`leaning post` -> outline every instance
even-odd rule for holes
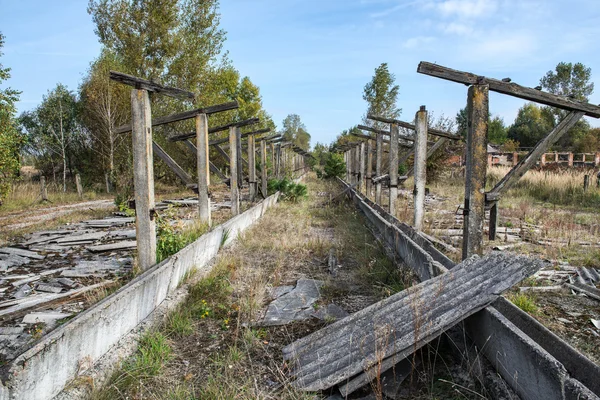
[[[396,216],[396,205],[398,189],[397,187],[398,183],[398,143],[399,129],[397,124],[393,123],[391,124],[390,151],[390,155],[389,176],[390,180],[389,187],[389,212],[392,216]]]
[[[156,263],[156,235],[154,185],[152,141],[151,112],[148,90],[142,89],[133,89],[131,93],[132,115],[133,168],[134,176],[136,218],[136,233],[138,260],[138,264],[141,270],[146,270]]]
[[[254,135],[248,135],[248,166],[249,170],[248,174],[249,178],[249,188],[250,200],[252,203],[255,199],[257,192],[256,168],[255,155],[255,139]]]
[[[463,235],[462,257],[465,259],[475,254],[483,255],[483,236],[485,213],[485,189],[487,165],[487,142],[489,111],[489,85],[483,84],[476,84],[469,87],[467,105],[467,114],[468,122],[466,152],[466,171]]]
[[[238,145],[237,147],[238,132],[239,128],[235,127],[231,127],[229,130],[229,139],[230,161],[230,179],[231,201],[231,211],[233,216],[239,215],[240,202],[239,195],[238,178]]]
[[[207,115],[203,113],[196,116],[196,142],[198,189],[198,216],[200,221],[209,225],[211,225],[211,214],[209,192],[209,151],[208,128],[208,124]]]
[[[382,174],[382,164],[383,142],[383,136],[381,133],[377,133],[376,140],[376,171],[375,173],[376,177],[380,177]],[[380,179],[376,184],[375,202],[381,206],[382,186]]]
[[[414,227],[417,231],[421,231],[423,223],[425,202],[426,169],[427,153],[427,132],[428,128],[427,113],[425,106],[421,106],[420,110],[416,114],[416,130],[414,146],[414,189],[413,193],[414,199]]]

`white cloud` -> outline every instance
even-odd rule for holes
[[[425,9],[432,9],[445,17],[457,17],[463,19],[475,18],[491,14],[495,12],[497,8],[496,0],[443,0],[445,1],[429,2],[425,4]]]
[[[462,35],[466,36],[472,34],[473,30],[472,26],[465,24],[454,22],[442,26],[443,33],[452,34]]]
[[[409,49],[412,49],[421,46],[425,44],[430,43],[436,39],[434,37],[424,36],[416,36],[418,37],[414,37],[410,38],[403,42],[402,47]]]

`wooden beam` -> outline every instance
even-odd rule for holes
[[[249,118],[251,119],[244,120],[210,128],[209,129],[208,133],[211,134],[219,132],[227,131],[230,127],[241,127],[255,124],[261,121],[257,118]],[[172,142],[181,141],[194,137],[195,137],[195,131],[169,137],[168,140]]]
[[[152,144],[151,111],[149,95],[145,89],[133,89],[131,93],[132,117],[133,128],[132,137],[135,207],[136,211],[136,233],[138,266],[142,270],[146,270],[156,264],[156,236],[155,207]]]
[[[209,167],[211,172],[215,174],[220,178],[222,182],[228,184],[230,179],[226,177],[220,170],[220,169],[209,160]],[[194,156],[197,157],[197,149],[195,145],[188,140],[184,141],[186,148],[191,151]]]
[[[164,149],[154,141],[152,141],[152,146],[155,153],[184,183],[186,186],[193,183],[191,176],[176,163],[174,159],[172,159]]]
[[[267,144],[265,140],[261,140],[260,143],[261,165],[261,182],[263,198],[266,198],[268,194],[267,187],[268,180],[267,161],[267,151],[266,146]]]
[[[254,202],[256,196],[258,191],[256,176],[255,148],[255,144],[254,135],[249,135],[248,138],[248,175],[249,187],[250,201]]]
[[[472,73],[460,71],[427,62],[421,61],[416,72],[467,85],[481,84],[485,84],[489,85],[489,90],[527,100],[571,111],[580,111],[591,117],[600,118],[600,107],[592,104],[571,99],[567,97],[557,95],[513,83],[477,75]]]
[[[237,131],[240,128],[232,127],[229,130],[229,149],[230,153],[229,157],[230,161],[230,179],[231,201],[231,212],[233,216],[239,215],[240,209],[240,199],[238,183],[238,170],[237,166],[238,160],[238,155],[237,153],[238,149],[237,142],[238,138]]]
[[[376,167],[375,176],[382,176],[382,166],[383,144],[383,134],[377,132],[376,139]],[[382,187],[381,182],[377,182],[376,185],[375,200],[376,204],[381,205],[382,199]]]
[[[368,139],[367,142],[367,164],[366,175],[367,173],[366,180],[366,195],[369,199],[372,195],[372,191],[373,165],[373,139]]]
[[[364,130],[375,133],[389,136],[391,135],[390,131],[382,130],[370,127],[363,125],[358,125],[357,127],[362,130]],[[401,139],[411,142],[414,142],[414,137],[403,135],[398,132],[398,138]],[[402,143],[400,144],[404,147],[409,147],[410,145]]]
[[[389,191],[389,212],[392,216],[396,217],[396,205],[398,194],[398,133],[399,129],[396,124],[391,124],[390,129],[391,134],[390,141],[390,150],[389,173],[390,178]]]
[[[116,71],[110,71],[109,74],[110,79],[123,84],[129,85],[136,89],[143,89],[148,91],[163,94],[172,97],[184,99],[194,99],[196,95],[192,92],[176,88],[164,86],[154,82]]]
[[[421,231],[422,229],[425,212],[425,197],[426,175],[427,149],[428,115],[425,106],[421,106],[420,110],[415,115],[416,124],[414,169],[414,175],[413,205],[414,211],[413,225],[416,231]]]
[[[199,114],[203,113],[208,115],[211,114],[230,110],[237,109],[239,106],[237,102],[230,102],[222,104],[200,108],[157,118],[152,121],[152,126],[158,126],[174,122],[195,118]],[[131,125],[127,124],[116,128],[115,133],[119,134],[131,131]],[[193,133],[190,138],[196,136]]]
[[[369,114],[367,117],[369,119],[385,123],[396,124],[401,127],[415,131],[416,131],[416,126],[407,122],[399,120],[382,117]],[[431,128],[428,127],[428,134],[435,136],[444,137],[454,140],[462,140],[461,136],[452,133]]]

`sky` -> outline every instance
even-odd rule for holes
[[[313,0],[220,0],[221,26],[228,33],[225,47],[235,67],[260,87],[264,107],[278,125],[289,114],[298,114],[312,136],[312,142],[330,143],[343,130],[362,122],[367,106],[362,98],[363,88],[371,79],[377,66],[386,62],[400,87],[398,104],[402,111],[401,119],[411,121],[422,104],[435,116],[454,116],[466,104],[467,86],[416,73],[419,61],[430,61],[447,67],[500,79],[506,77],[519,84],[535,87],[543,75],[561,62],[580,62],[591,68],[596,91],[590,98],[591,103],[600,104],[600,48],[596,39],[600,36],[600,1],[596,0]],[[0,63],[11,68],[12,79],[2,84],[22,91],[18,112],[36,108],[45,94],[60,82],[75,90],[100,48],[85,0],[0,0],[0,30],[6,38]],[[503,118],[506,124],[511,124],[524,101],[509,96],[490,93],[490,112]],[[592,126],[600,126],[600,120],[588,119]]]

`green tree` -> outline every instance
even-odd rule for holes
[[[20,166],[19,153],[24,142],[23,137],[18,130],[15,118],[16,111],[15,104],[18,100],[21,92],[10,88],[0,89],[0,204],[1,206],[9,191],[11,184],[18,175]],[[10,68],[4,68],[0,62],[0,85],[4,81],[10,79]],[[4,47],[4,36],[0,32],[0,50]],[[0,57],[4,54],[0,51]]]
[[[508,139],[508,131],[504,123],[503,119],[498,116],[489,119],[488,136],[489,143],[501,145]]]
[[[290,114],[283,120],[282,125],[283,125],[281,133],[284,141],[291,141],[295,145],[307,151],[310,147],[310,143],[311,135],[307,132],[306,127],[302,122],[300,118],[297,114]]]
[[[55,89],[51,90],[43,99],[42,103],[33,111],[23,113],[19,118],[21,125],[27,133],[30,152],[40,159],[49,159],[54,173],[55,167],[55,161],[58,157],[62,166],[62,175],[63,191],[66,191],[66,179],[68,169],[72,174],[75,158],[81,159],[83,155],[78,147],[85,144],[80,124],[78,103],[75,95],[62,84],[58,84]]]
[[[365,85],[363,92],[363,99],[368,103],[367,114],[371,114],[388,118],[398,118],[401,113],[401,109],[397,107],[397,100],[399,93],[399,86],[395,84],[395,78],[394,74],[390,73],[388,67],[387,63],[383,63],[375,69],[375,73],[371,81]],[[367,119],[365,114],[364,120],[365,124],[378,127],[381,125],[374,121]]]
[[[559,62],[553,71],[548,71],[540,80],[540,85],[547,91],[554,94],[571,98],[575,100],[587,102],[594,89],[594,84],[591,80],[591,68],[587,67],[581,63],[573,63]],[[582,138],[588,135],[590,127],[586,120],[581,119],[564,135],[557,142],[556,147],[563,149],[569,148],[572,149],[579,143],[583,143]],[[568,111],[557,108],[549,107],[543,107],[544,115],[547,119],[550,126],[552,128],[567,115]]]
[[[508,138],[514,141],[518,141],[522,147],[534,147],[543,137],[549,133],[552,128],[547,118],[543,117],[543,111],[540,107],[533,103],[528,103],[520,108],[517,116],[514,122],[508,129]]]
[[[316,164],[321,165],[319,166],[324,166],[327,160],[329,151],[328,146],[325,145],[320,143],[316,143],[312,152],[313,158],[314,156],[316,160]]]
[[[343,155],[338,153],[328,153],[328,157],[326,163],[324,167],[324,178],[330,178],[341,177],[345,174],[346,168],[346,164],[345,164]]]
[[[465,106],[464,108],[460,109],[455,118],[458,131],[458,134],[462,135],[460,136],[466,139],[468,126],[468,121],[467,110]]]

